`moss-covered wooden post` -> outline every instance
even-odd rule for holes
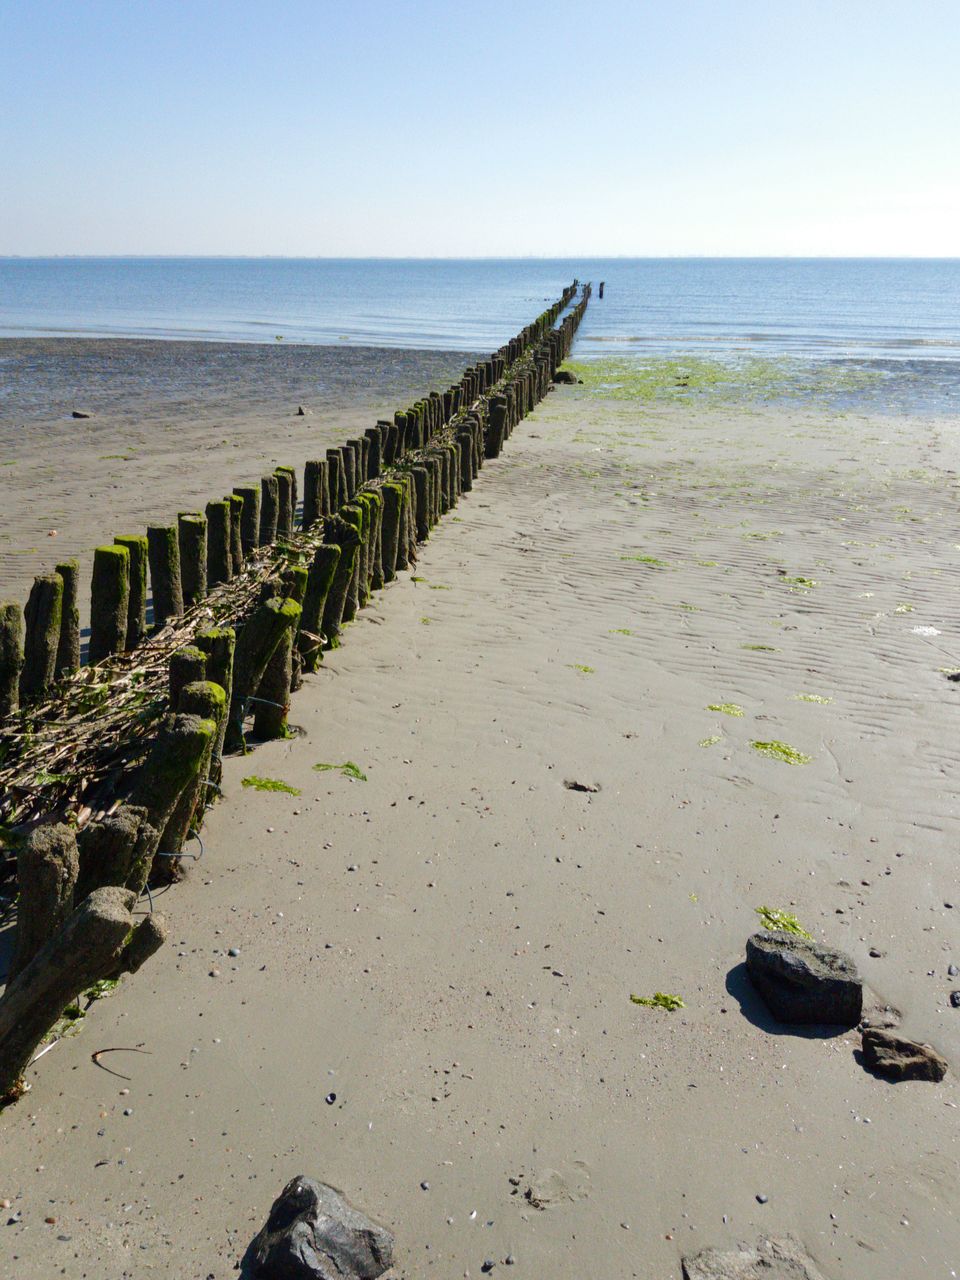
[[[128,571],[129,586],[125,642],[124,650],[134,649],[147,633],[148,538],[144,535],[117,535],[113,542],[127,550],[129,558]]]
[[[200,756],[194,776],[183,789],[166,823],[160,839],[160,852],[175,854],[181,852],[188,835],[201,825],[212,756],[218,739],[220,727],[225,722],[227,705],[225,691],[212,681],[201,680],[185,685],[180,694],[180,706],[182,714],[198,717],[204,723],[212,722],[216,729],[206,743]],[[177,860],[163,859],[164,865],[157,868],[160,873],[167,872],[166,878],[179,878],[181,867]]]
[[[160,838],[160,832],[150,825],[144,808],[125,803],[115,812],[98,821],[90,823],[78,833],[79,870],[74,899],[78,903],[96,889],[108,885],[121,886],[131,890],[139,896],[143,891]]]
[[[417,540],[422,542],[427,540],[429,536],[430,516],[429,474],[426,466],[421,464],[413,467],[410,473],[413,479],[415,495],[415,510],[416,534]]]
[[[233,676],[236,636],[234,629],[229,627],[213,627],[196,635],[195,644],[206,656],[206,677],[224,690],[228,707],[232,698]],[[211,758],[210,777],[213,782],[219,783],[222,771],[221,760],[226,730],[226,715],[219,726],[217,738]]]
[[[352,502],[341,508],[340,518],[354,530],[357,538],[357,547],[353,570],[344,601],[342,619],[344,625],[354,619],[360,607],[360,580],[364,571],[366,549],[364,543],[364,511],[362,507]]]
[[[365,435],[369,442],[368,465],[368,479],[376,479],[382,474],[382,436],[379,426],[366,429]]]
[[[354,452],[355,462],[356,484],[357,490],[367,479],[368,443],[365,438],[355,438],[347,442]]]
[[[63,581],[60,631],[55,666],[55,673],[57,680],[78,671],[80,664],[80,633],[78,599],[79,591],[79,562],[75,559],[68,559],[57,564],[55,570]]]
[[[381,488],[374,488],[369,491],[371,510],[371,527],[369,540],[370,550],[370,580],[371,590],[381,590],[384,585],[384,575],[382,549],[383,497]]]
[[[323,628],[323,616],[326,603],[340,557],[340,547],[332,544],[321,544],[316,550],[309,568],[298,641],[303,672],[314,672],[322,660]]]
[[[282,582],[286,600],[295,602],[299,610],[298,627],[288,630],[281,639],[265,669],[256,693],[257,701],[254,705],[254,732],[257,738],[266,741],[286,736],[291,690],[299,684],[299,661],[294,662],[296,632],[302,619],[302,606],[307,580],[307,569],[301,566],[292,566],[283,573]]]
[[[0,719],[12,714],[19,709],[19,687],[24,658],[24,613],[19,603],[11,601],[0,602]]]
[[[207,524],[205,516],[196,512],[183,512],[178,514],[178,537],[181,567],[181,585],[185,610],[193,607],[206,597],[207,581]]]
[[[276,474],[268,474],[261,478],[259,546],[266,546],[272,545],[276,542],[279,518],[279,482]]]
[[[183,599],[181,583],[178,532],[176,526],[148,526],[147,531],[149,564],[153,605],[153,621],[156,628],[162,627],[171,617],[180,617],[183,613]]]
[[[232,575],[231,532],[231,514],[229,500],[209,501],[205,509],[207,524],[207,586],[208,590],[219,584],[229,581]]]
[[[274,472],[277,482],[278,491],[277,498],[277,529],[276,540],[289,541],[293,533],[295,505],[295,482],[293,470],[287,467],[277,467]]]
[[[302,608],[295,601],[273,598],[261,602],[245,623],[237,638],[235,654],[233,685],[224,750],[229,751],[244,751],[243,722],[247,699],[255,694],[265,670],[277,647],[288,632],[292,633],[299,624]]]
[[[277,474],[285,473],[289,475],[290,479],[291,531],[295,527],[299,498],[298,483],[296,469],[290,466],[279,465],[274,469]]]
[[[95,548],[91,589],[91,612],[89,650],[89,662],[94,665],[107,657],[123,651],[127,630],[129,594],[129,553],[126,547],[114,544]]]
[[[62,612],[63,579],[55,573],[36,577],[24,611],[25,625],[24,659],[20,677],[19,695],[21,703],[42,699],[49,693],[54,682]]]
[[[16,934],[7,978],[8,982],[16,977],[60,928],[73,908],[75,886],[79,870],[79,859],[74,829],[63,823],[46,823],[30,831],[20,843],[17,855],[17,886],[19,891]]]
[[[396,575],[403,489],[402,485],[395,481],[385,481],[381,490],[383,505],[381,531],[381,562],[383,579],[386,584],[395,579]]]
[[[241,569],[245,555],[243,547],[242,527],[244,504],[244,499],[238,492],[224,496],[230,507],[230,550],[231,576],[238,574]]]
[[[241,537],[243,554],[246,559],[260,544],[259,536],[261,513],[261,486],[238,486],[233,489],[234,494],[242,499],[243,504],[241,518]]]
[[[322,627],[326,649],[339,647],[347,592],[353,577],[360,543],[359,535],[355,527],[339,517],[331,517],[325,524],[325,542],[340,547],[340,554],[324,607]]]
[[[170,656],[168,667],[168,701],[170,711],[178,711],[180,704],[180,694],[186,685],[205,680],[207,676],[207,654],[197,645],[185,645]]]
[[[324,463],[319,460],[309,460],[305,463],[302,517],[302,527],[305,532],[311,529],[326,512],[323,497]]]

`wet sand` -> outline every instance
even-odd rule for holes
[[[479,1276],[485,1259],[517,1280],[595,1276],[679,1279],[681,1253],[765,1234],[800,1236],[828,1280],[952,1275],[959,1258],[956,1121],[960,1012],[950,1009],[948,964],[957,961],[958,689],[940,669],[960,667],[957,599],[951,588],[960,536],[954,494],[959,422],[794,410],[635,406],[560,388],[530,417],[424,548],[417,570],[383,591],[293,701],[301,736],[226,762],[225,801],[208,815],[203,862],[158,904],[172,921],[169,945],[36,1066],[32,1092],[5,1115],[0,1192],[23,1217],[0,1236],[2,1276],[228,1278],[287,1178],[302,1172],[331,1182],[398,1235],[398,1278]],[[743,947],[761,904],[791,910],[816,937],[849,950],[879,997],[902,1010],[904,1032],[932,1042],[952,1063],[943,1084],[884,1084],[857,1064],[858,1035],[791,1031],[772,1022],[743,977]],[[752,741],[783,741],[811,759],[793,767],[752,748]],[[111,1056],[130,1084],[96,1069],[89,1054],[110,1045],[147,1050]],[[541,1210],[524,1196],[553,1169],[559,1198]],[[299,787],[299,797],[243,788],[253,773]],[[684,998],[674,1014],[629,1001],[661,990]],[[314,769],[316,763],[357,763],[366,782]]]
[[[463,352],[128,340],[8,339],[0,344],[0,599],[25,600],[33,578],[71,555],[81,559],[81,583],[88,588],[93,548],[120,534],[142,532],[148,523],[172,523],[179,511],[194,509],[281,464],[296,466],[338,444],[433,389],[445,389],[477,357]],[[93,414],[89,419],[72,419],[74,409]]]

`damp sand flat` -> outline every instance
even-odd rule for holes
[[[479,1275],[482,1262],[514,1255],[513,1277],[680,1277],[680,1252],[791,1230],[832,1280],[949,1273],[960,1255],[955,1128],[960,1015],[949,1008],[947,965],[957,958],[957,690],[937,668],[960,665],[952,574],[960,536],[952,488],[958,423],[826,417],[824,413],[641,408],[589,398],[580,388],[559,390],[516,430],[505,452],[424,546],[416,575],[386,589],[293,703],[305,736],[226,762],[227,802],[210,813],[192,882],[161,899],[172,925],[169,945],[39,1065],[32,1093],[4,1116],[3,1194],[24,1219],[3,1231],[0,1274],[31,1280],[63,1274],[227,1278],[285,1180],[301,1171],[329,1180],[397,1231],[401,1277]],[[817,936],[848,949],[879,994],[905,1011],[905,1033],[929,1039],[953,1064],[944,1084],[883,1085],[854,1061],[857,1036],[786,1035],[769,1023],[739,969],[758,905],[789,909]],[[91,1051],[139,1045],[151,1055],[113,1054],[129,1085],[92,1066]],[[777,739],[812,757],[800,767],[758,754],[749,743]],[[658,991],[681,995],[687,1007],[672,1014],[629,1002]],[[300,797],[241,788],[250,773],[301,788]],[[550,1169],[556,1201],[539,1210],[523,1196]],[[312,766],[350,760],[368,775],[365,783]],[[564,780],[600,785],[596,794],[566,790]],[[742,717],[705,709],[735,703]]]
[[[147,523],[171,523],[179,511],[200,508],[237,484],[250,484],[278,464],[296,466],[340,443],[432,389],[446,388],[474,358],[470,353],[386,349],[126,340],[0,339],[0,598],[25,600],[34,575],[52,570],[58,559],[79,556],[85,604],[93,549],[118,534],[142,532]],[[93,414],[89,419],[71,419],[74,408]]]

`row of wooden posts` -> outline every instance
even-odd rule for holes
[[[149,882],[173,877],[219,778],[221,753],[246,749],[245,728],[251,709],[258,739],[284,735],[291,692],[321,660],[322,649],[338,645],[343,628],[376,591],[415,561],[417,544],[472,485],[486,458],[496,458],[516,424],[542,399],[570,348],[590,294],[589,284],[558,326],[557,321],[575,297],[576,281],[537,320],[442,395],[435,393],[305,466],[300,529],[294,527],[299,498],[294,470],[284,467],[196,513],[183,513],[176,526],[154,528],[97,550],[92,579],[90,661],[110,666],[111,656],[135,645],[146,635],[146,576],[149,569],[155,629],[191,614],[206,621],[169,655],[168,705],[146,757],[87,825],[60,819],[35,824],[20,838],[17,857],[19,897],[16,945],[5,991],[0,1000],[0,1097],[16,1095],[33,1052],[78,992],[104,978],[135,970],[161,945],[166,930],[158,913],[137,919],[131,912]],[[76,626],[63,609],[76,611],[76,578],[59,570],[36,584],[25,613],[26,637],[16,686],[26,710],[80,660],[72,647],[67,668],[56,667],[63,637],[73,646]],[[209,626],[210,607],[227,595],[232,578],[248,573],[257,590],[227,625]],[[280,546],[267,576],[252,574],[267,548]],[[18,651],[15,628],[0,632],[7,653]]]

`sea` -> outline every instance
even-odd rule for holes
[[[470,351],[494,349],[531,319],[574,278],[594,283],[594,294],[577,342],[577,357],[658,358],[687,355],[727,361],[751,358],[842,363],[905,375],[937,404],[960,406],[960,259],[740,259],[722,258],[415,259],[159,258],[0,258],[0,337],[127,337],[223,342],[334,344]]]

